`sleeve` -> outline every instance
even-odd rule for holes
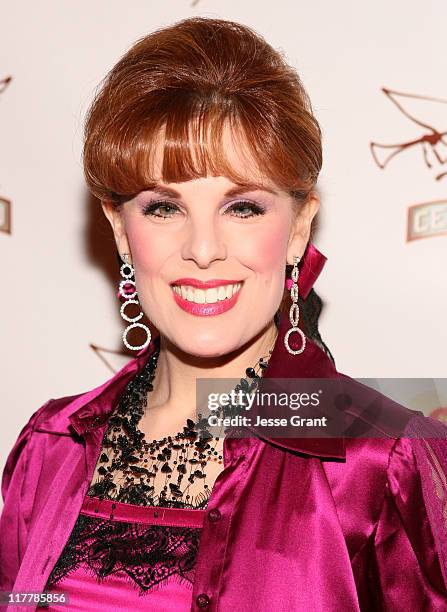
[[[25,493],[22,486],[27,467],[30,443],[35,424],[41,413],[52,400],[48,401],[36,411],[22,429],[15,443],[8,456],[2,473],[1,488],[2,497],[4,505],[0,517],[0,590],[8,591],[12,589],[21,562],[20,551],[23,550],[27,535],[27,527],[25,519],[22,514],[22,500]]]
[[[396,440],[390,453],[387,471],[387,486],[381,512],[374,535],[373,558],[373,598],[377,609],[389,611],[407,610],[430,611],[447,611],[447,427],[440,422],[425,416],[417,416],[412,419],[401,437]]]

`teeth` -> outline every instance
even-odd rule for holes
[[[204,296],[207,304],[208,303],[214,303],[219,300],[218,299],[218,292],[216,288],[212,288],[205,291],[204,292]]]
[[[200,304],[209,303],[216,303],[216,302],[231,298],[234,294],[240,290],[242,283],[236,283],[238,284],[224,285],[218,287],[206,289],[200,289],[189,286],[173,286],[173,290],[184,299]]]
[[[206,294],[205,290],[199,289],[194,289],[194,302],[202,304],[206,302],[205,301]]]
[[[222,286],[218,288],[218,299],[221,300],[225,299],[227,295],[227,291],[225,287],[226,286]]]

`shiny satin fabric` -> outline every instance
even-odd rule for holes
[[[291,439],[281,440],[227,437],[224,442],[224,468],[214,484],[202,529],[190,610],[256,612],[312,612],[447,611],[447,509],[447,428],[442,424],[380,396],[388,422],[406,423],[404,434],[361,438]],[[41,591],[70,534],[80,510],[95,467],[108,417],[128,381],[141,369],[157,343],[156,339],[102,386],[77,396],[53,399],[40,408],[23,428],[3,470],[2,489],[5,506],[0,520],[0,589],[18,592]],[[273,377],[333,377],[345,382],[350,378],[336,370],[328,356],[311,339],[300,356],[289,355],[282,342],[289,325],[287,313],[281,316],[278,338],[265,375]],[[208,513],[218,510],[219,520],[208,520]],[[7,612],[26,608],[11,604]]]
[[[84,612],[91,610],[101,612],[112,612],[128,610],[133,612],[140,609],[174,612],[190,610],[192,593],[192,583],[173,571],[175,556],[183,553],[183,543],[177,548],[173,547],[170,551],[170,565],[157,569],[155,579],[160,580],[165,576],[165,580],[140,593],[130,573],[120,567],[115,568],[98,581],[96,573],[84,559],[73,568],[49,589],[50,593],[68,598],[69,604],[51,604],[45,609],[49,612],[63,612],[69,610]],[[112,501],[86,496],[80,514],[97,519],[109,519],[112,510],[114,514],[114,521],[132,526],[133,531],[140,525],[144,526],[153,525],[160,528],[182,527],[202,528],[205,510],[177,509],[139,506],[117,502],[112,505]],[[143,565],[139,562],[137,566],[143,570]]]
[[[99,583],[96,577],[86,570],[85,565],[81,567],[67,576],[57,588],[51,589],[51,593],[58,594],[64,593],[69,595],[69,604],[55,604],[45,609],[49,612],[115,612],[119,611],[136,612],[140,610],[149,610],[169,612],[175,612],[190,610],[191,594],[191,588],[178,583],[174,575],[168,584],[152,589],[147,601],[144,597],[138,597],[138,594],[129,583],[129,579],[123,574],[112,574]]]

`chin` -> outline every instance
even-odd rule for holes
[[[210,333],[204,333],[196,332],[190,336],[182,337],[177,336],[175,343],[181,350],[188,354],[198,357],[210,358],[219,357],[227,354],[235,350],[240,346],[239,337],[236,333],[234,336],[234,342],[228,334],[226,337],[221,333]]]

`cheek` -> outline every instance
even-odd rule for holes
[[[135,219],[129,219],[126,229],[129,243],[135,268],[142,270],[146,275],[159,270],[163,263],[167,258],[169,250],[169,241],[163,240],[160,235],[163,233],[154,231],[154,228]]]
[[[242,247],[246,257],[246,261],[251,268],[259,273],[265,273],[266,275],[275,274],[285,267],[288,235],[289,235],[288,228],[283,224],[276,224],[261,231],[253,232],[249,239],[244,241]]]

